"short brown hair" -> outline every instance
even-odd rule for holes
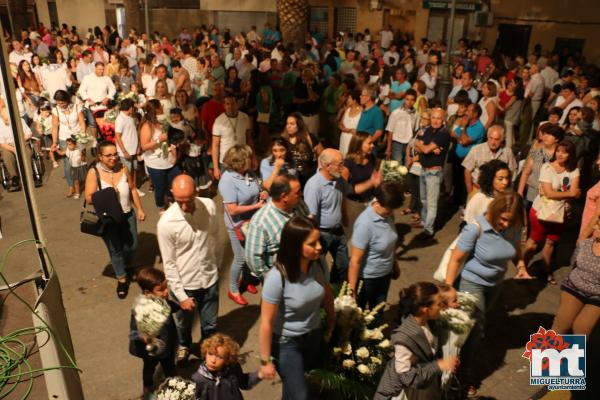
[[[238,172],[246,169],[250,160],[252,156],[253,152],[250,146],[246,145],[241,145],[237,144],[239,145],[235,145],[226,152],[222,163],[226,169],[230,169]]]
[[[214,335],[203,341],[201,348],[201,354],[203,359],[207,353],[217,354],[217,349],[222,346],[225,350],[225,365],[232,365],[238,363],[238,360],[240,348],[239,344],[233,340],[230,336],[224,334],[218,333]]]
[[[525,219],[523,200],[521,196],[515,192],[509,191],[498,194],[489,205],[487,211],[487,219],[495,230],[497,227],[497,221],[501,213],[510,212],[513,216],[511,223],[511,226],[516,226],[518,227],[523,226]]]
[[[164,272],[160,270],[153,267],[146,267],[137,272],[136,280],[142,291],[152,292],[154,288],[162,284],[166,279]]]

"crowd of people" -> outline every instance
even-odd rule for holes
[[[66,25],[50,29],[41,25],[10,40],[9,56],[23,130],[56,169],[62,159],[68,198],[85,197],[86,203],[104,207],[111,218],[102,233],[117,280],[117,297],[126,298],[137,240],[137,222],[145,219],[140,187],[147,185],[160,216],[157,234],[164,272],[147,267],[136,274],[143,293],[171,299],[175,319],[166,326],[169,345],[159,360],[139,345],[145,341],[132,324],[132,354],[144,358],[144,394],[149,397],[154,389],[153,372],[159,361],[166,376],[176,374],[173,362],[185,363],[190,356],[194,311],[200,313],[203,363],[196,374],[198,399],[240,397],[239,388],[249,389],[260,379],[283,378],[283,399],[307,399],[309,392],[304,373],[312,364],[321,338],[331,336],[335,321],[332,286],[347,280],[361,307],[372,307],[387,299],[391,281],[400,275],[394,214],[409,215],[421,246],[434,245],[440,207],[454,205],[464,222],[447,267],[445,283],[477,296],[476,325],[465,348],[460,369],[469,395],[476,395],[477,377],[470,365],[483,336],[486,312],[492,307],[511,260],[517,268],[516,279],[541,278],[556,285],[554,251],[558,241],[580,226],[571,274],[561,285],[561,301],[554,327],[560,333],[590,334],[600,316],[600,185],[597,181],[600,164],[600,70],[578,54],[547,51],[538,46],[526,57],[505,57],[462,38],[450,53],[452,88],[447,98],[439,99],[442,62],[448,50],[442,42],[414,39],[385,26],[378,35],[341,33],[333,41],[308,32],[300,49],[284,42],[275,27],[238,33],[212,26],[183,31],[175,38],[132,31],[121,37],[114,27],[96,28],[83,35]],[[455,359],[436,359],[436,351],[417,355],[405,338],[417,335],[427,349],[435,347],[434,335],[427,327],[443,307],[438,286],[421,282],[403,291],[402,325],[394,336],[395,352],[376,398],[392,398],[402,386],[411,397],[430,389],[443,370],[457,370]],[[227,296],[240,307],[249,304],[243,293],[261,293],[260,354],[262,366],[258,374],[244,375],[236,362],[239,346],[218,332],[218,218],[223,218],[233,254]],[[0,147],[10,190],[20,189],[13,134],[3,97],[0,112]],[[384,180],[379,168],[381,160],[394,160],[407,167],[406,185]],[[532,268],[532,259],[541,249],[543,269]],[[349,206],[361,210],[354,222],[347,219]],[[211,199],[218,191],[224,212]],[[320,321],[320,308],[326,309],[325,330]],[[404,196],[411,196],[407,207],[402,209]],[[112,197],[101,194],[112,187]]]

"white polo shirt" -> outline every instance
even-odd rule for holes
[[[139,140],[137,130],[134,119],[122,112],[120,112],[117,117],[115,121],[115,132],[121,134],[121,140],[127,152],[131,155],[137,154]],[[124,155],[122,149],[117,145],[117,150],[119,155],[123,157]]]

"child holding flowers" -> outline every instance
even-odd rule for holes
[[[225,400],[242,400],[243,398],[240,389],[248,390],[254,387],[263,377],[262,372],[252,373],[245,373],[243,372],[238,359],[240,347],[231,337],[223,334],[215,334],[203,342],[201,348],[201,353],[204,360],[197,371],[193,374],[192,379],[196,384],[196,400],[210,400],[214,399]]]
[[[394,348],[394,356],[388,363],[378,386],[374,400],[387,400],[402,394],[408,399],[436,399],[442,397],[440,382],[440,378],[443,371],[454,371],[458,365],[458,357],[437,358],[438,349],[437,340],[430,327],[430,322],[439,318],[443,305],[442,295],[437,285],[427,282],[418,282],[400,291],[400,314],[401,324],[394,332],[391,338]]]
[[[144,399],[150,398],[154,385],[153,378],[156,367],[160,362],[165,377],[171,377],[176,375],[174,360],[175,345],[178,339],[172,314],[179,309],[178,305],[168,300],[168,290],[166,278],[162,271],[152,267],[147,267],[138,272],[137,281],[142,291],[142,295],[138,299],[132,313],[129,340],[129,353],[143,359],[143,383]]]

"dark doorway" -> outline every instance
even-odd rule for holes
[[[498,29],[498,39],[494,50],[496,53],[500,53],[508,55],[512,57],[519,55],[526,57],[528,53],[528,48],[531,30],[531,25],[503,24],[499,24]]]

